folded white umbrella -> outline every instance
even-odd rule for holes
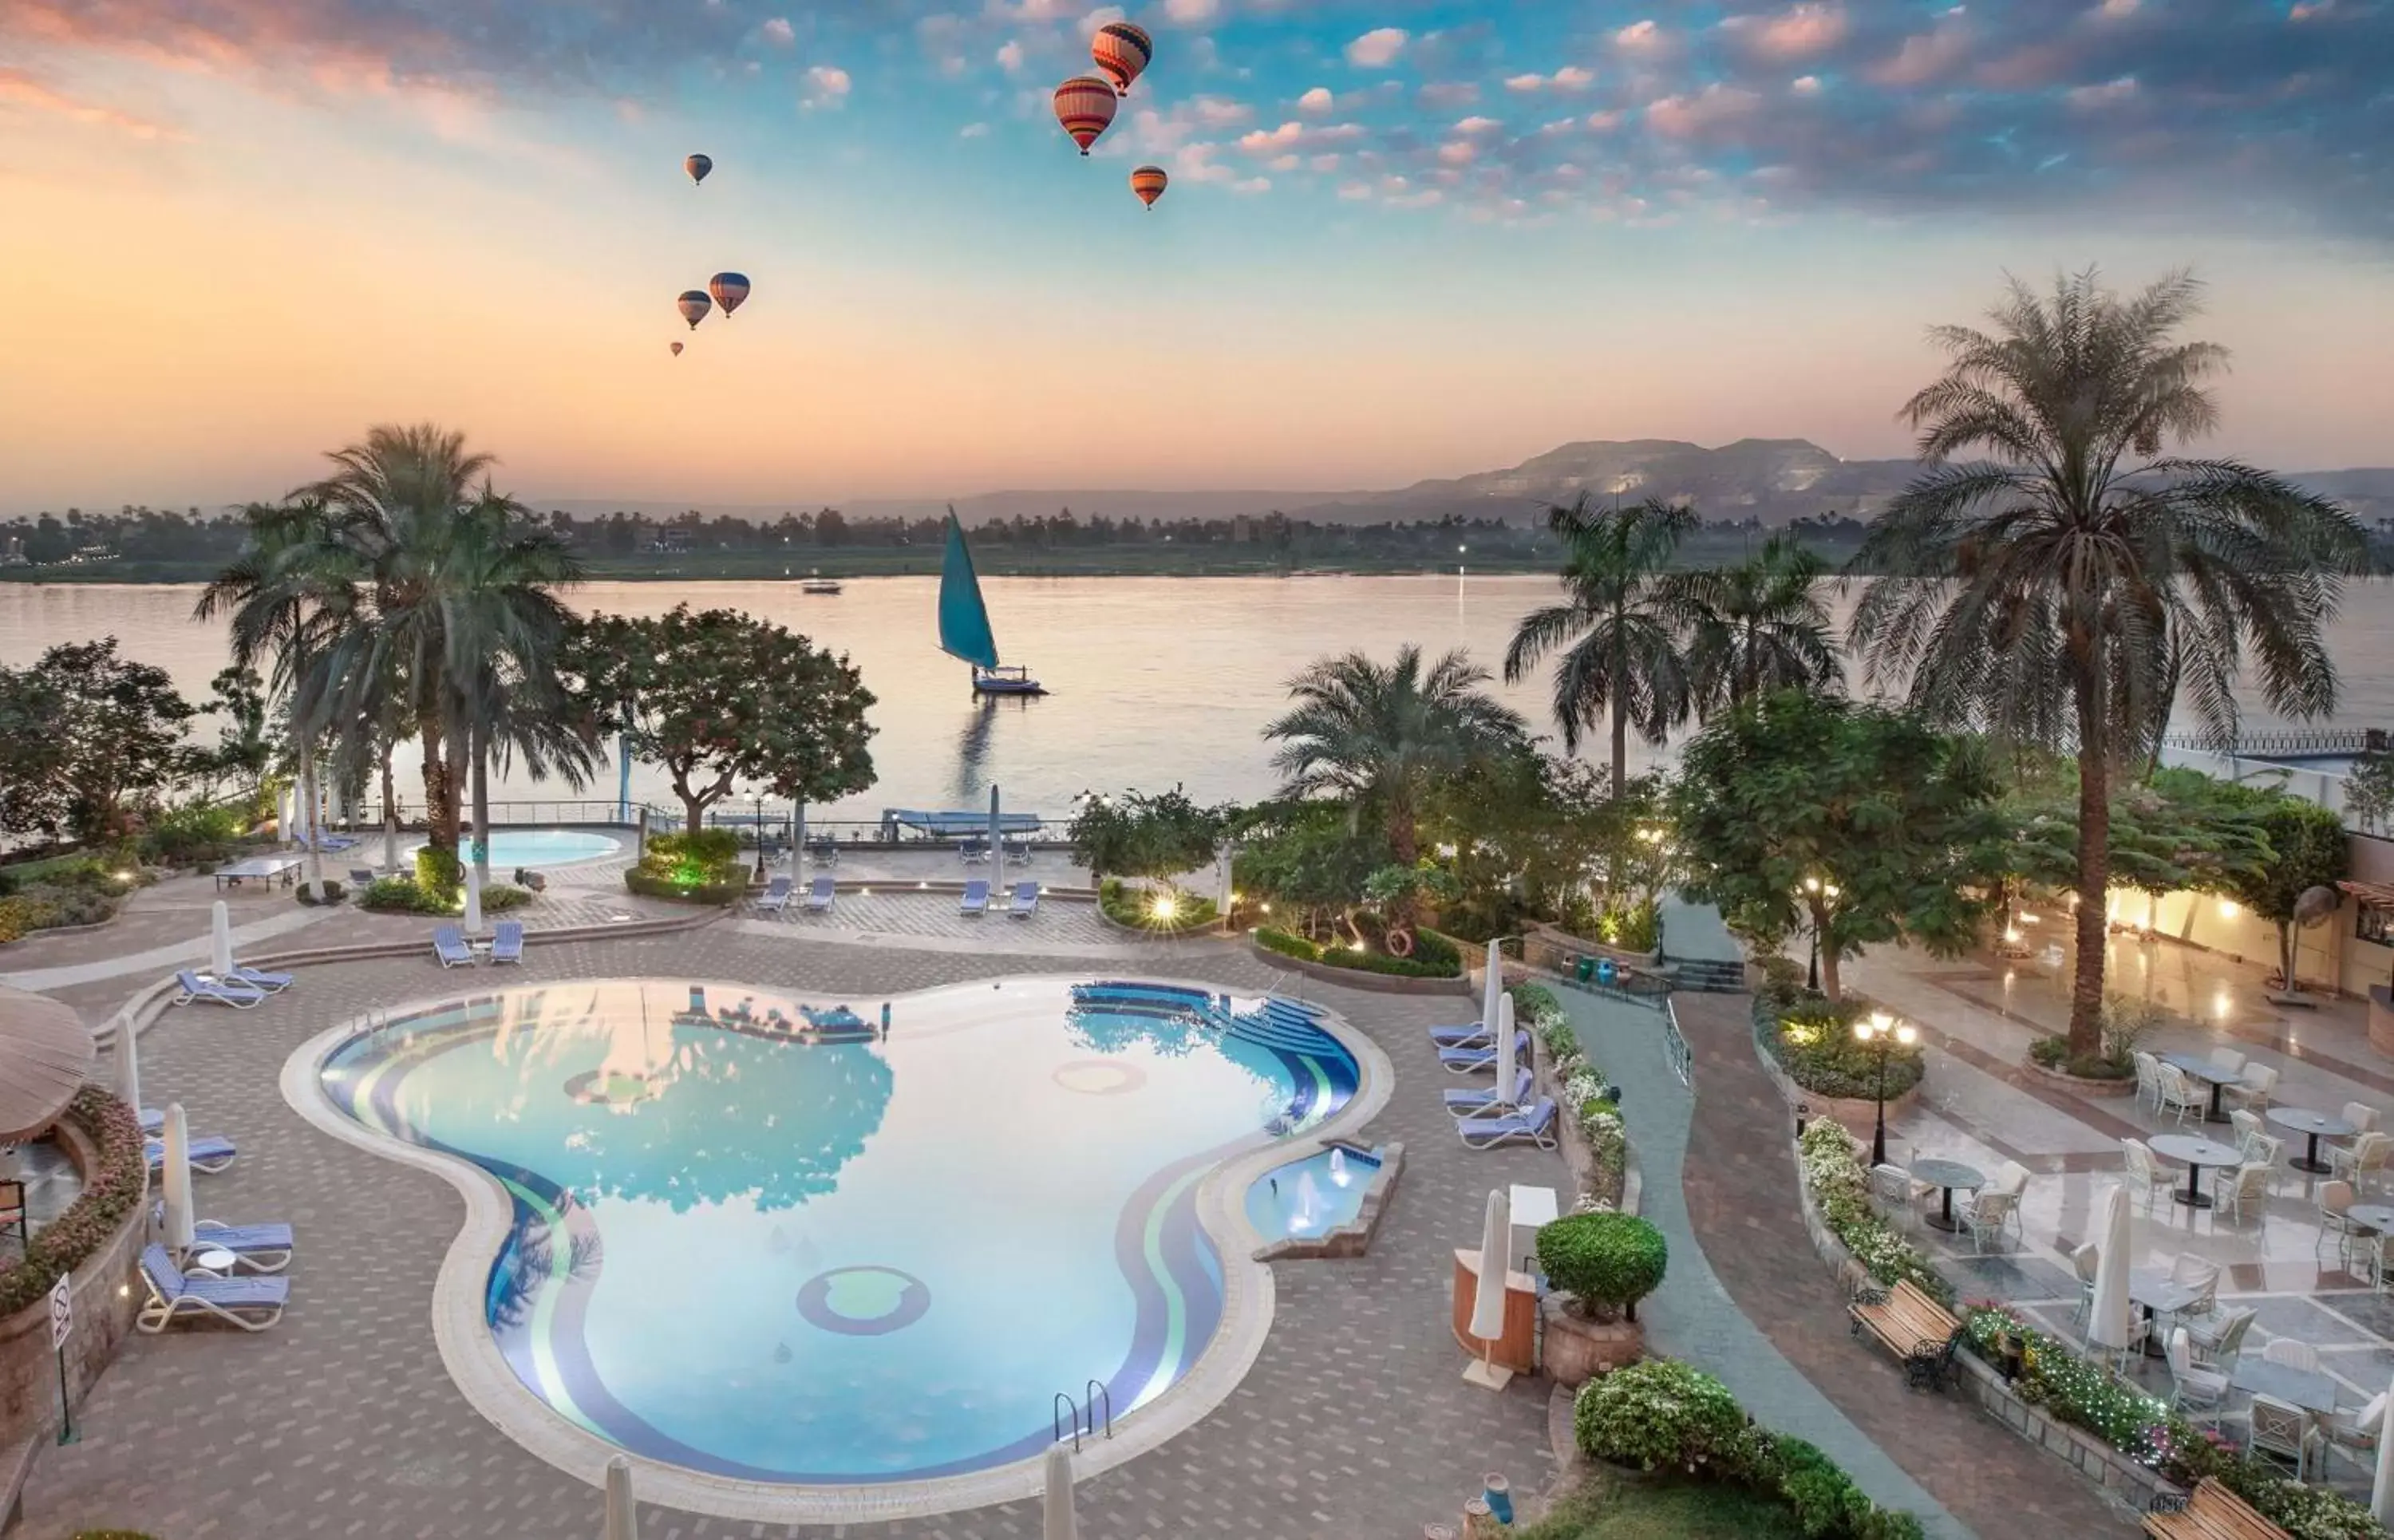
[[[466,875],[465,888],[464,929],[469,934],[479,933],[482,928],[481,884],[479,867],[468,865]]]
[[[178,1255],[192,1248],[196,1239],[196,1218],[191,1196],[191,1175],[188,1154],[190,1144],[186,1114],[179,1101],[168,1105],[164,1116],[163,1175],[164,1211],[164,1244]]]
[[[1515,1105],[1518,1054],[1512,998],[1508,994],[1502,997],[1498,1009],[1495,1069],[1496,1080],[1493,1094],[1495,1105],[1508,1108]]]
[[[138,1110],[141,1105],[137,1037],[131,1012],[123,1010],[115,1019],[113,1042],[115,1050],[115,1087],[119,1096],[127,1105]]]
[[[212,969],[217,978],[230,976],[234,966],[234,954],[229,907],[225,901],[219,900],[213,902],[211,943]]]
[[[1503,983],[1503,970],[1501,955],[1496,943],[1498,939],[1492,939],[1486,961],[1482,1013],[1480,1022],[1483,1031],[1493,1033],[1499,1029],[1500,1000],[1506,998]]]
[[[2131,1258],[2128,1203],[2125,1189],[2116,1184],[2105,1189],[2098,1210],[2098,1257],[2088,1331],[2089,1347],[2098,1352],[2124,1352],[2128,1345],[2132,1323],[2129,1286]]]
[[[1506,1192],[1495,1188],[1488,1196],[1468,1331],[1482,1346],[1482,1357],[1465,1371],[1465,1379],[1491,1389],[1502,1389],[1512,1378],[1510,1370],[1493,1363],[1493,1344],[1505,1332],[1506,1286],[1509,1271],[1510,1218]]]
[[[1051,1446],[1046,1457],[1043,1540],[1078,1540],[1079,1533],[1072,1493],[1073,1480],[1069,1444],[1059,1442]]]
[[[630,1463],[626,1455],[617,1454],[611,1458],[606,1468],[604,1540],[636,1540],[637,1518],[632,1491]]]
[[[2389,1387],[2386,1408],[2376,1430],[2377,1451],[2371,1505],[2372,1511],[2381,1523],[2394,1522],[2394,1387]]]

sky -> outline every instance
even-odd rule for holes
[[[281,494],[374,422],[437,420],[501,457],[503,486],[526,496],[776,503],[1046,487],[1373,489],[1506,466],[1572,439],[1805,437],[1850,458],[1905,453],[1897,407],[1938,368],[1927,328],[1979,319],[2011,272],[2036,283],[2092,263],[2124,288],[2190,265],[2212,285],[2197,334],[2233,349],[2216,451],[2290,469],[2394,463],[2394,4],[2387,0],[1822,0],[1756,6],[1682,0],[1159,0],[1129,8],[1156,54],[1087,159],[1059,130],[1049,98],[1124,7],[1019,0],[0,0],[0,286],[14,301],[0,388],[0,509],[217,505]],[[726,269],[752,279],[747,306],[686,329],[674,298]],[[1149,163],[1172,178],[1152,212],[1126,185]],[[694,150],[716,162],[703,187],[679,168]]]

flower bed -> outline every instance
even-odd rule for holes
[[[1174,888],[1151,889],[1128,886],[1118,878],[1104,878],[1098,888],[1098,906],[1104,917],[1117,926],[1140,932],[1171,936],[1213,927],[1218,919],[1217,908],[1211,899]]]
[[[1557,1091],[1559,1113],[1570,1118],[1589,1150],[1593,1170],[1585,1196],[1598,1207],[1617,1208],[1623,1201],[1628,1153],[1624,1128],[1601,1072],[1586,1058],[1558,999],[1541,984],[1519,984],[1506,990],[1514,1001],[1517,1025],[1526,1027],[1546,1050]]]
[[[2297,1540],[2384,1540],[2388,1533],[2363,1506],[2333,1492],[2295,1481],[2185,1421],[2162,1402],[2073,1352],[2067,1344],[2027,1324],[2012,1311],[1992,1305],[1977,1305],[1965,1311],[1965,1346],[1991,1365],[2004,1361],[1998,1343],[2008,1336],[2019,1348],[2022,1369],[2008,1387],[2019,1399],[2064,1425],[2084,1429],[2135,1462],[2189,1489],[2207,1476],[2215,1478]]]
[[[1756,1024],[1765,1048],[1794,1083],[1803,1090],[1832,1099],[1872,1101],[1881,1093],[1881,1049],[1864,1045],[1854,1036],[1853,1025],[1868,1009],[1860,1002],[1833,1003],[1814,994],[1797,994],[1793,998],[1767,989],[1756,995]],[[1885,1048],[1883,1094],[1890,1104],[1918,1086],[1925,1073],[1925,1051],[1916,1044]]]
[[[74,1328],[66,1344],[64,1370],[76,1396],[96,1380],[130,1328],[137,1300],[126,1285],[144,1231],[140,1206],[147,1177],[141,1138],[132,1108],[95,1087],[86,1086],[70,1103],[54,1135],[79,1171],[83,1191],[50,1223],[37,1231],[28,1250],[12,1265],[0,1262],[0,1450],[52,1425],[59,1412],[59,1355],[52,1349],[46,1296],[62,1275],[71,1276]]]
[[[1807,1535],[1843,1540],[1920,1540],[1926,1532],[1909,1512],[1878,1507],[1822,1451],[1802,1440],[1757,1426],[1719,1380],[1688,1364],[1667,1360],[1648,1360],[1592,1379],[1580,1390],[1572,1410],[1577,1448],[1587,1456],[1650,1471],[1672,1471],[1698,1481],[1740,1486],[1785,1503]]]
[[[1271,928],[1258,928],[1251,934],[1256,943],[1279,955],[1331,967],[1395,977],[1431,980],[1453,980],[1462,977],[1461,955],[1446,939],[1426,928],[1415,932],[1415,951],[1412,956],[1400,958],[1366,947],[1360,950],[1350,944],[1325,945]]]
[[[63,1115],[88,1133],[99,1151],[96,1168],[85,1173],[81,1195],[36,1234],[19,1263],[0,1272],[0,1317],[8,1315],[46,1296],[60,1274],[72,1271],[113,1235],[119,1222],[138,1204],[144,1190],[146,1171],[143,1139],[133,1110],[98,1087],[87,1086],[78,1091]]]
[[[1869,1178],[1854,1139],[1836,1122],[1820,1119],[1808,1126],[1798,1142],[1800,1165],[1807,1191],[1826,1228],[1873,1279],[1886,1287],[1907,1279],[1949,1309],[1955,1298],[1952,1288],[1923,1254],[1887,1223],[1871,1204]]]

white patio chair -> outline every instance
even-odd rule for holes
[[[2243,1344],[2258,1313],[2250,1308],[2229,1312],[2205,1323],[2194,1323],[2184,1328],[2196,1363],[2230,1375]]]
[[[2136,1069],[2138,1102],[2140,1106],[2150,1100],[2158,1112],[2160,1104],[2160,1062],[2156,1055],[2138,1049],[2132,1056]]]
[[[2237,1167],[2229,1180],[2214,1184],[2215,1215],[2230,1215],[2242,1223],[2247,1217],[2261,1218],[2265,1210],[2273,1167],[2269,1164],[2249,1162]]]
[[[2312,1446],[2321,1440],[2303,1409],[2263,1394],[2255,1394],[2249,1406],[2250,1430],[2247,1452],[2292,1460],[2297,1481],[2308,1472]]]
[[[2229,1113],[2229,1120],[2236,1135],[2236,1140],[2240,1147],[2254,1138],[2266,1137],[2266,1128],[2260,1113],[2248,1110],[2231,1109]]]
[[[2190,1116],[2199,1122],[2207,1115],[2208,1094],[2193,1084],[2190,1078],[2175,1065],[2163,1062],[2159,1067],[2161,1092],[2161,1114],[2173,1117],[2182,1127]]]
[[[2151,1209],[2156,1192],[2166,1191],[2175,1185],[2175,1178],[2161,1165],[2149,1147],[2138,1139],[2123,1139],[2122,1142],[2126,1163],[2126,1186],[2133,1191],[2141,1190],[2148,1211]]]
[[[2172,1325],[2183,1325],[2192,1319],[2213,1316],[2216,1310],[2216,1288],[2220,1270],[2218,1266],[2190,1253],[2181,1253],[2174,1261],[2171,1272],[2172,1282],[2196,1291],[2186,1304],[2168,1313]]]
[[[1986,1252],[1991,1239],[1999,1246],[2006,1228],[2019,1223],[2018,1209],[2021,1194],[2016,1191],[1983,1191],[1971,1195],[1967,1203],[1956,1205],[1955,1218],[1961,1229],[1971,1235],[1975,1248],[1981,1254]]]
[[[2246,1163],[2261,1165],[2271,1168],[2272,1180],[2283,1155],[2286,1141],[2275,1136],[2260,1135],[2247,1140],[2240,1141],[2239,1148]]]
[[[2354,1200],[2354,1191],[2350,1182],[2333,1180],[2320,1184],[2315,1201],[2319,1215],[2319,1233],[2315,1241],[2315,1256],[2330,1233],[2338,1236],[2339,1257],[2349,1260],[2355,1240],[2373,1234],[2368,1227],[2351,1219],[2348,1212]]]
[[[2317,1350],[2309,1344],[2292,1337],[2280,1336],[2273,1338],[2264,1346],[2263,1362],[2296,1370],[2316,1373],[2320,1369]]]
[[[2226,1074],[2234,1075],[2241,1073],[2246,1062],[2246,1056],[2240,1051],[2225,1046],[2214,1048],[2207,1058],[2214,1066]]]
[[[2016,1161],[2007,1160],[2003,1163],[1987,1190],[1998,1192],[2021,1193],[2032,1174],[2026,1166]]]
[[[2223,1103],[2252,1109],[2267,1110],[2280,1078],[2280,1071],[2254,1060],[2244,1064],[2239,1082],[2223,1087]]]
[[[2377,1117],[2376,1110],[2365,1104],[2355,1101],[2348,1101],[2342,1107],[2341,1115],[2343,1120],[2352,1125],[2358,1133],[2365,1133],[2374,1128]]]
[[[1874,1166],[1870,1172],[1872,1192],[1884,1211],[1896,1218],[1901,1224],[1909,1227],[1918,1217],[1918,1200],[1924,1191],[1923,1184],[1916,1183],[1906,1169],[1890,1162]]]
[[[2369,1174],[2385,1171],[2394,1161],[2394,1135],[2371,1131],[2361,1133],[2350,1145],[2327,1147],[2325,1152],[2331,1169],[2337,1177],[2352,1182],[2357,1191],[2365,1187]]]
[[[2071,1254],[2080,1290],[2079,1303],[2073,1314],[2073,1321],[2085,1319],[2090,1312],[2099,1259],[2099,1249],[2090,1243],[2079,1245]]]
[[[2359,1411],[2340,1411],[2319,1425],[2332,1443],[2362,1454],[2374,1454],[2380,1437],[2389,1393],[2382,1391]]]
[[[2198,1367],[2193,1363],[2190,1336],[2183,1327],[2171,1332],[2165,1346],[2165,1354],[2173,1383],[2171,1405],[2193,1421],[2216,1423],[2230,1388],[2229,1378],[2225,1374]]]

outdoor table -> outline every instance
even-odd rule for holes
[[[1953,1214],[1952,1196],[1956,1189],[1975,1192],[1985,1185],[1987,1178],[1976,1168],[1961,1162],[1934,1158],[1915,1161],[1909,1172],[1914,1179],[1940,1189],[1942,1192],[1941,1212],[1927,1217],[1927,1223],[1949,1232],[1957,1229]]]
[[[2235,1148],[2196,1136],[2159,1135],[2150,1141],[2150,1146],[2156,1153],[2189,1164],[2189,1181],[2186,1191],[2173,1193],[2174,1203],[2198,1210],[2213,1207],[2213,1200],[2199,1190],[2200,1171],[2206,1166],[2231,1167],[2242,1164],[2242,1152]]]
[[[2306,1155],[2290,1161],[2291,1168],[2317,1175],[2327,1175],[2332,1167],[2319,1159],[2318,1143],[2322,1137],[2339,1137],[2354,1134],[2357,1130],[2351,1123],[2342,1118],[2307,1110],[2280,1106],[2269,1109],[2265,1114],[2266,1122],[2292,1131],[2304,1134],[2308,1140]]]
[[[2348,1220],[2374,1231],[2383,1232],[2394,1230],[2394,1204],[2357,1204],[2348,1206],[2345,1212]]]
[[[2141,1308],[2149,1323],[2164,1315],[2176,1316],[2204,1295],[2204,1287],[2181,1282],[2169,1274],[2154,1270],[2132,1270],[2130,1276],[2129,1298],[2132,1304]],[[2159,1356],[2163,1349],[2155,1333],[2149,1329],[2143,1341],[2146,1356]]]
[[[216,1273],[228,1272],[236,1266],[237,1258],[234,1253],[221,1248],[208,1247],[198,1251],[191,1259],[194,1270]]]
[[[2264,1358],[2240,1356],[2230,1380],[2235,1388],[2273,1397],[2318,1415],[2332,1415],[2337,1407],[2337,1382],[2324,1372],[2304,1370],[2268,1362]]]
[[[293,884],[301,862],[296,857],[259,857],[251,858],[220,869],[215,875],[216,886],[220,889],[229,885],[238,886],[243,879],[257,879],[270,882],[279,875],[286,887]]]
[[[2206,1083],[2210,1088],[2210,1101],[2205,1116],[2206,1123],[2226,1121],[2221,1103],[2222,1089],[2227,1085],[2241,1081],[2241,1072],[2227,1072],[2204,1057],[2186,1052],[2169,1052],[2159,1056],[2162,1061],[2176,1067],[2190,1077]]]

